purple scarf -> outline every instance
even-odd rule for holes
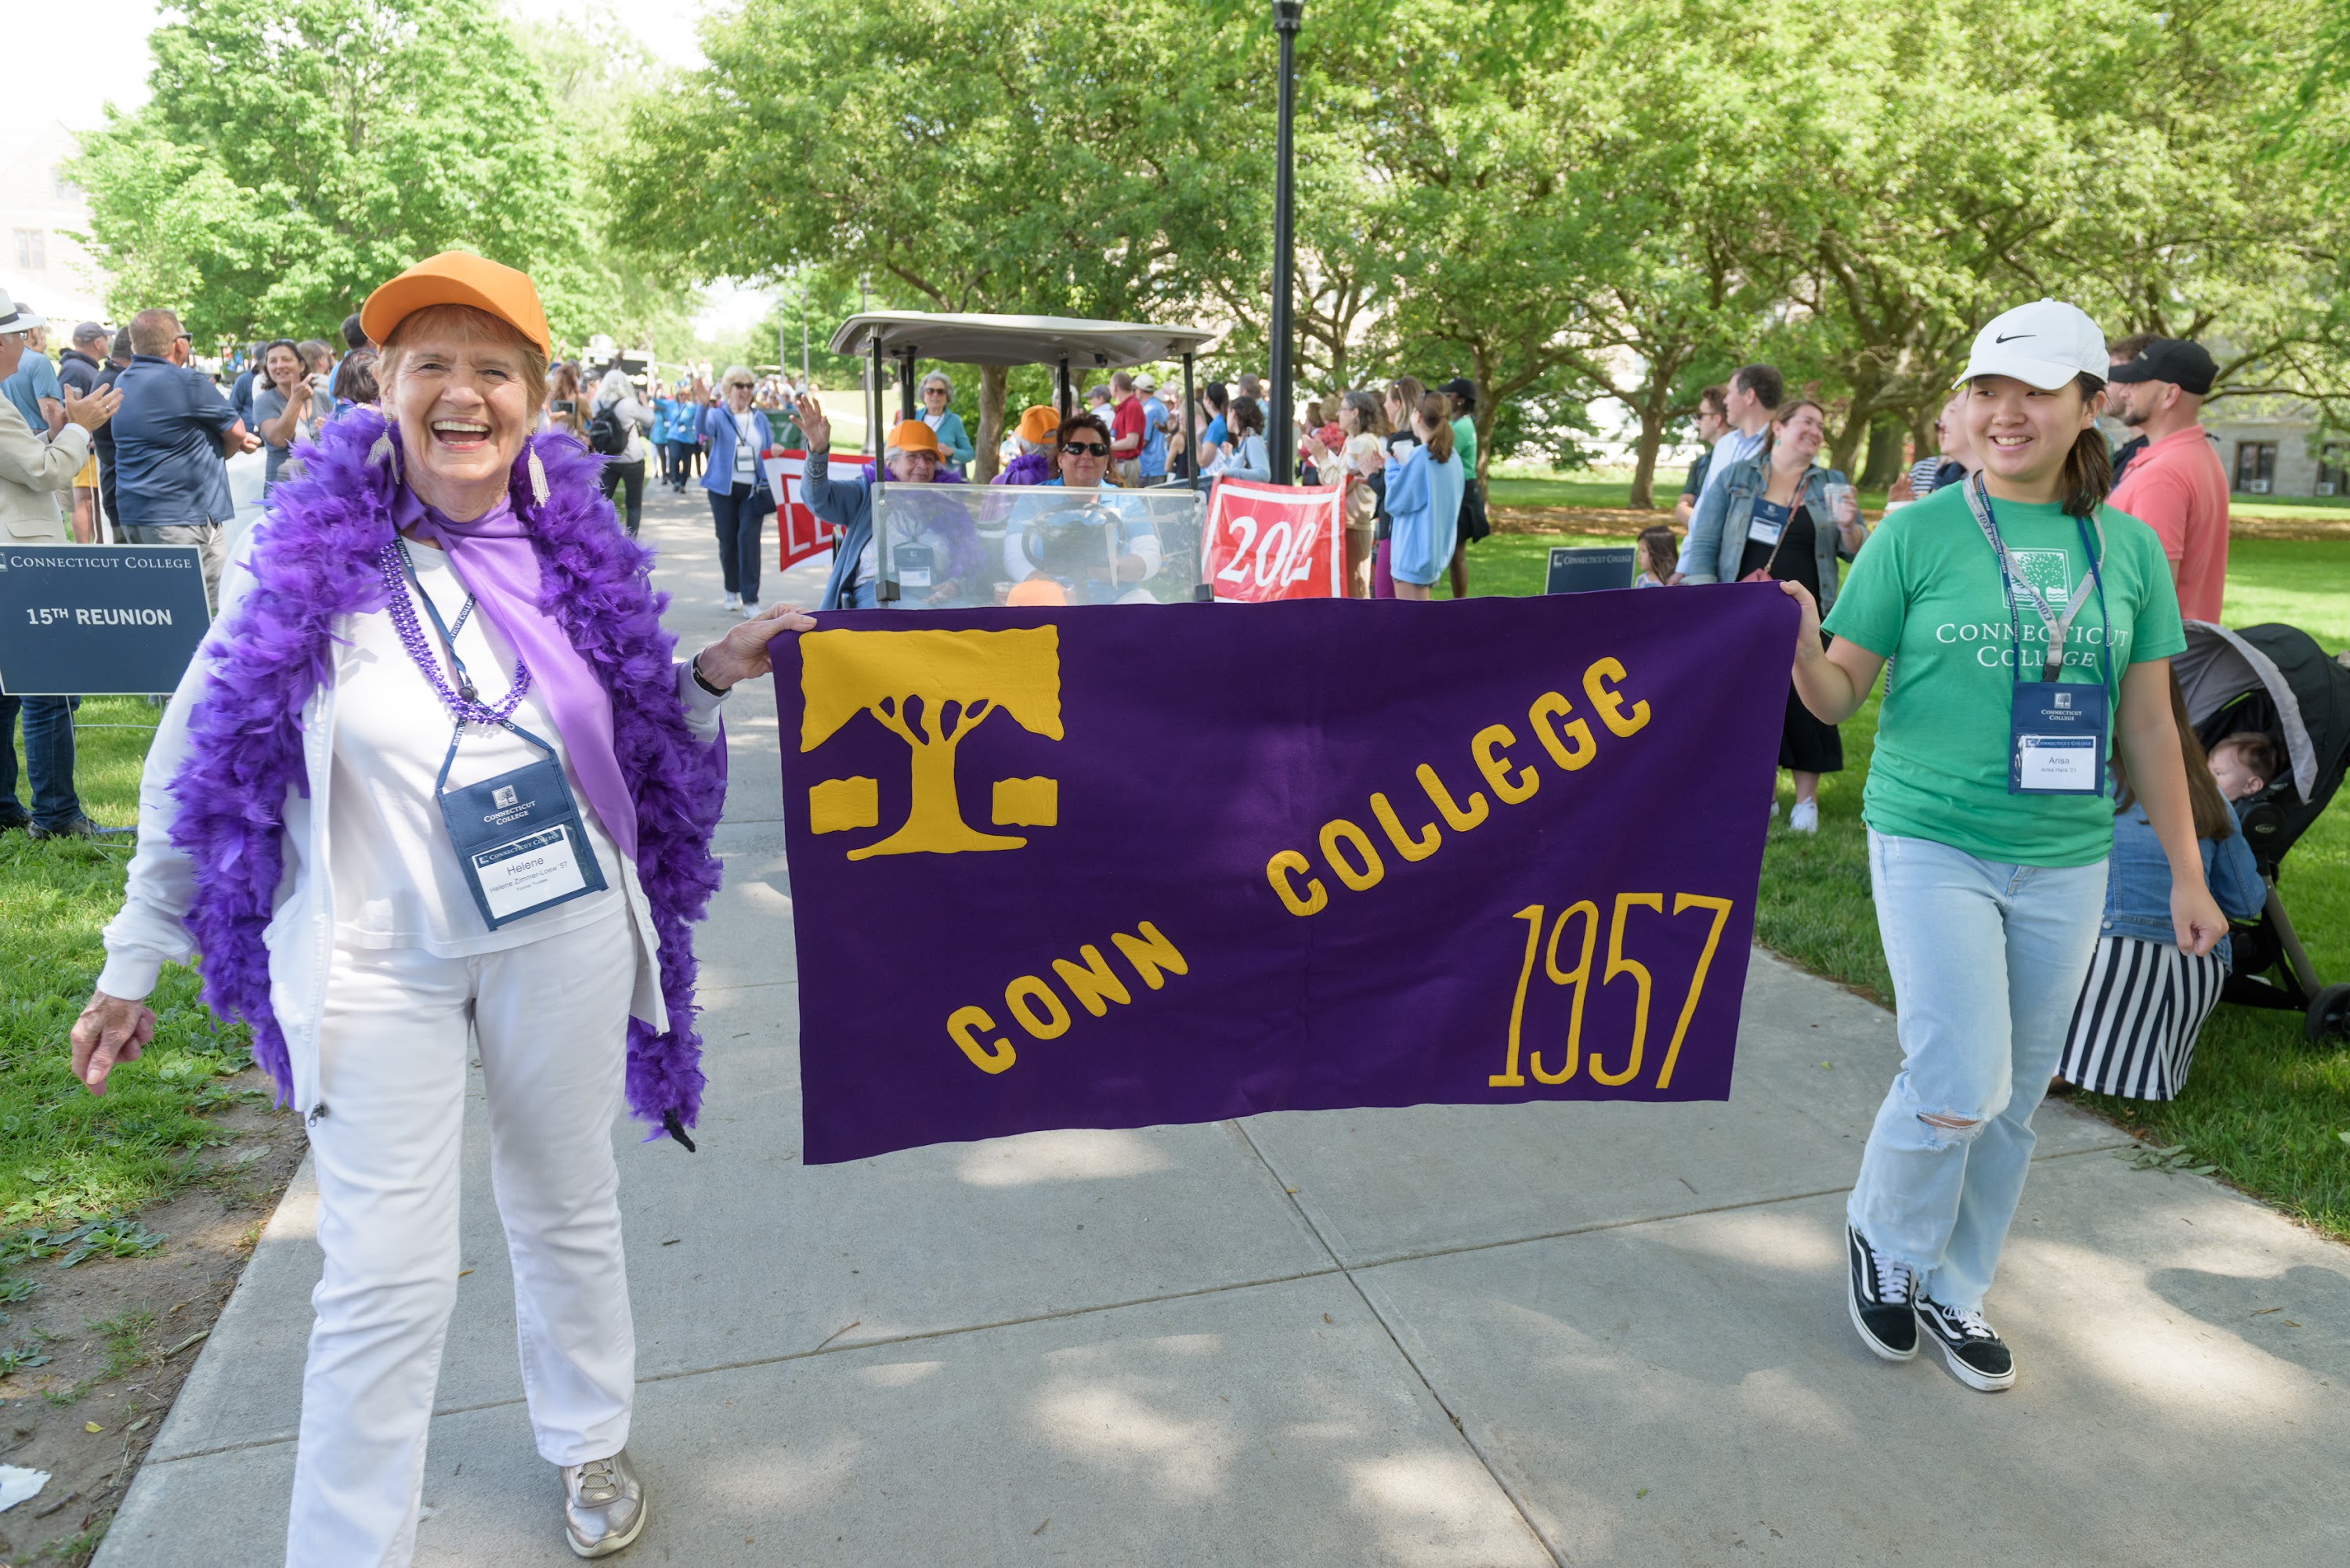
[[[558,622],[541,611],[542,573],[528,531],[506,496],[473,522],[455,523],[401,485],[394,492],[392,519],[395,528],[442,545],[453,572],[490,622],[528,666],[590,806],[623,857],[636,859],[636,811],[613,749],[612,705],[609,697]]]
[[[1049,463],[1046,452],[1039,451],[1019,454],[996,475],[991,483],[1002,485],[1040,485],[1049,474]]]
[[[677,700],[671,637],[659,624],[667,598],[649,587],[650,553],[624,537],[598,486],[603,462],[567,434],[536,436],[509,479],[513,536],[500,524],[445,524],[478,596],[496,577],[504,632],[546,680],[567,662],[602,692],[608,746],[585,744],[556,708],[573,762],[616,845],[631,823],[635,861],[653,919],[669,1033],[629,1020],[627,1089],[634,1113],[679,1137],[696,1121],[703,1084],[692,990],[697,969],[690,938],[723,874],[708,846],[724,799],[725,745],[696,741]],[[189,755],[171,785],[180,806],[171,836],[193,860],[195,892],[184,921],[203,959],[204,1001],[219,1017],[242,1019],[252,1028],[254,1054],[291,1100],[289,1052],[271,1008],[265,930],[284,870],[285,801],[307,788],[301,725],[305,703],[333,675],[336,618],[382,607],[378,555],[393,535],[400,498],[399,435],[375,410],[360,408],[324,426],[316,443],[300,446],[301,473],[279,481],[248,561],[254,579],[214,646],[216,659],[189,720]],[[603,750],[618,770],[622,805],[608,810],[582,762]],[[535,451],[547,481],[546,500],[535,500],[527,457]],[[543,652],[539,640],[559,627],[568,654]],[[527,539],[529,556],[510,551],[505,537]],[[536,579],[522,576],[521,559],[536,559]]]

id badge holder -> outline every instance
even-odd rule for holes
[[[2010,794],[2102,795],[2105,787],[2108,695],[2103,682],[2031,681],[2015,684],[2012,699]]]
[[[900,588],[928,590],[937,586],[934,581],[935,563],[933,546],[920,545],[901,545],[893,551],[893,562]]]
[[[563,770],[546,742],[510,722],[508,730],[551,753],[541,761],[454,790],[445,787],[458,739],[454,736],[438,782],[439,804],[468,886],[489,929],[494,929],[607,887]]]

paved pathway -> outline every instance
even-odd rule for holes
[[[650,1564],[1380,1564],[1443,1568],[1558,1563],[2209,1563],[2337,1564],[2350,1559],[2350,1254],[2201,1178],[2131,1168],[2114,1129],[2059,1105],[2041,1114],[2042,1150],[1993,1304],[2023,1365],[2017,1390],[1986,1397],[1927,1363],[1888,1367],[1861,1351],[1842,1308],[1841,1196],[1898,1053],[1886,1012],[1757,954],[1731,1102],[1284,1114],[1159,1131],[1049,1133],[813,1169],[798,1164],[795,981],[772,705],[764,688],[733,702],[726,886],[702,936],[711,1088],[698,1156],[617,1129],[643,1378],[632,1449],[653,1487],[654,1522],[625,1561]],[[307,1166],[270,1225],[97,1560],[105,1568],[278,1562],[316,1251]],[[418,1562],[442,1568],[561,1564],[553,1474],[533,1453],[515,1365],[508,1269],[490,1199],[479,1096],[469,1113],[463,1281],[428,1462]],[[691,644],[721,626],[711,529],[695,495],[652,504],[674,623]]]

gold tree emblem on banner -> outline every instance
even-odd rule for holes
[[[801,638],[803,710],[800,751],[814,752],[859,712],[868,713],[910,746],[910,805],[907,820],[889,837],[847,852],[850,860],[896,854],[1001,850],[1024,846],[1027,838],[974,830],[962,815],[956,775],[957,747],[970,733],[999,709],[1030,732],[1062,740],[1057,628],[1046,627],[1000,631],[816,631]],[[811,789],[811,826],[817,832],[878,825],[878,784],[869,778],[822,782]],[[998,780],[996,821],[1049,825],[1054,821],[1053,780]]]

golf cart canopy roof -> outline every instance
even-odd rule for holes
[[[1066,357],[1074,373],[1082,369],[1114,369],[1172,358],[1199,351],[1222,335],[1211,329],[1044,317],[875,311],[849,317],[837,331],[829,346],[833,354],[870,356],[877,345],[885,359],[908,355],[951,363],[1002,366],[1055,365]]]

